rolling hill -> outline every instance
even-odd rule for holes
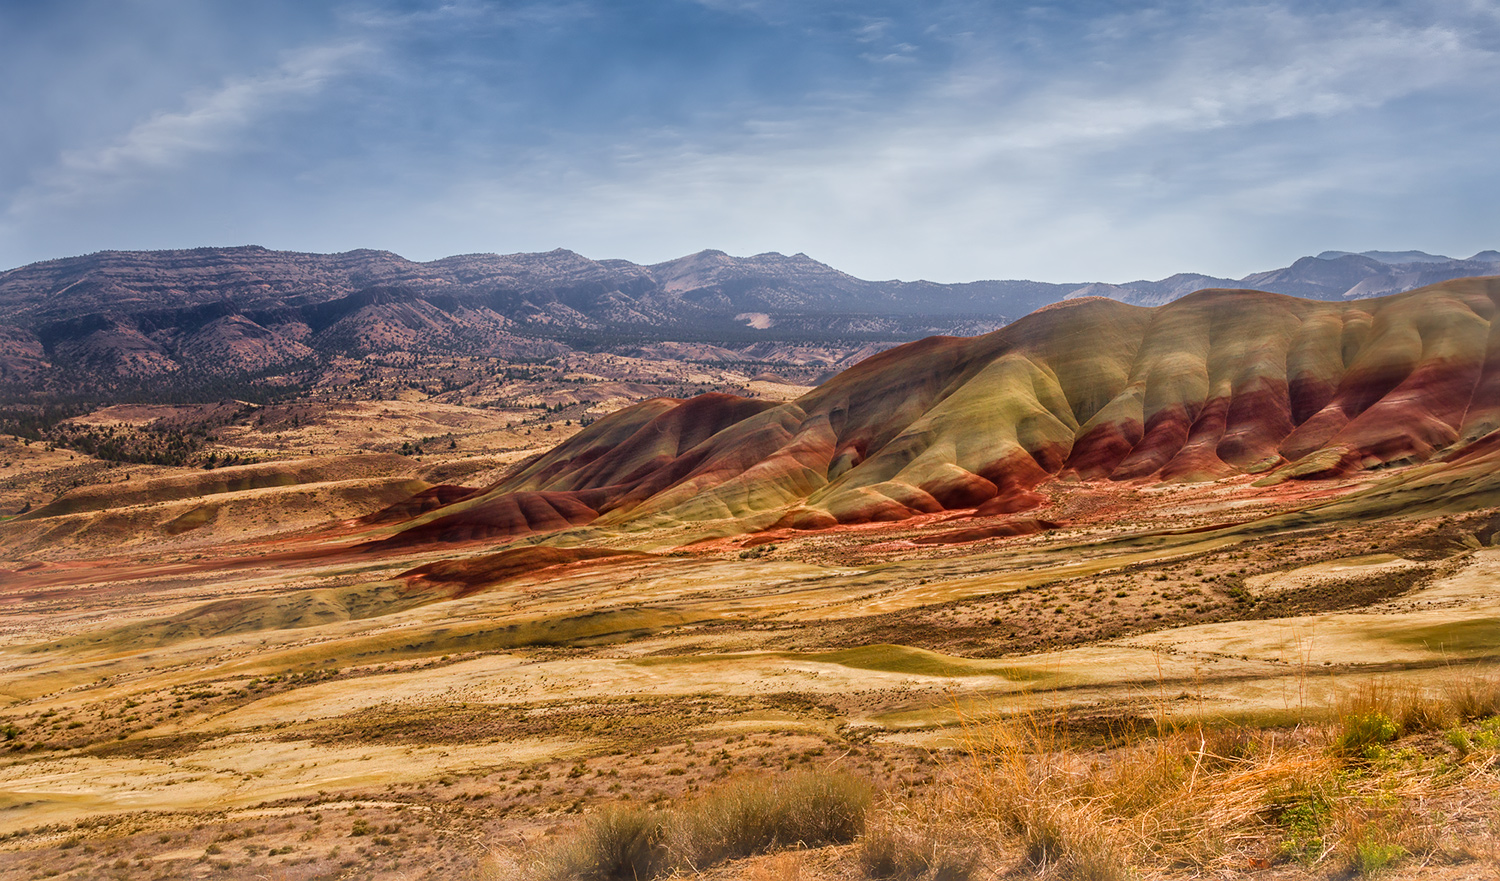
[[[601,420],[482,494],[423,514],[390,540],[402,543],[507,538],[584,526],[622,530],[690,525],[696,530],[730,535],[773,528],[820,529],[946,512],[1006,514],[1040,506],[1056,482],[1193,482],[1254,473],[1262,485],[1349,475],[1384,467],[1449,460],[1471,478],[1466,493],[1495,491],[1485,465],[1500,425],[1500,336],[1490,330],[1500,310],[1500,278],[1457,280],[1394,296],[1334,303],[1250,290],[1205,290],[1152,309],[1096,297],[1053,305],[992,333],[972,338],[933,337],[876,354],[797,400],[780,404],[719,394],[647,401]]]

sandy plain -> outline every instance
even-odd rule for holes
[[[1018,713],[1058,711],[1085,730],[1163,718],[1223,725],[1270,719],[1295,726],[1371,680],[1428,687],[1449,677],[1500,673],[1500,550],[1489,546],[1495,511],[1459,509],[1404,518],[1288,517],[1404,474],[1255,488],[1247,477],[1186,485],[1057,486],[1048,508],[1026,514],[1064,524],[1037,535],[949,542],[955,527],[1006,522],[1005,516],[955,522],[946,514],[823,532],[778,531],[725,538],[676,528],[616,535],[581,529],[550,537],[549,545],[616,548],[621,556],[559,564],[484,584],[446,584],[408,574],[426,563],[494,552],[484,544],[371,554],[360,545],[390,530],[360,519],[427,486],[486,484],[603,410],[656,390],[573,367],[546,387],[508,390],[507,407],[432,392],[259,411],[216,429],[213,448],[261,460],[210,475],[275,474],[265,485],[205,484],[203,469],[111,464],[8,440],[4,503],[39,507],[70,498],[75,509],[0,525],[0,862],[0,876],[19,878],[505,878],[533,847],[606,803],[669,804],[739,775],[803,768],[847,769],[873,780],[890,799],[916,799],[941,788],[971,726]],[[846,848],[754,859],[704,877],[853,878]],[[1405,867],[1394,878],[1485,878],[1496,866],[1483,860]],[[785,400],[807,386],[737,375],[738,388]],[[147,424],[164,413],[137,409],[88,414],[93,424]],[[622,388],[605,404],[575,390],[609,377]],[[1474,823],[1494,821],[1494,791],[1475,793]],[[673,382],[725,385],[723,369],[706,369]],[[1323,869],[1281,864],[1274,877],[1324,877]],[[414,437],[422,454],[397,454]]]

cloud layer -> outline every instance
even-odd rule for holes
[[[100,249],[252,243],[319,251],[382,246],[418,260],[465,252],[570,248],[592,256],[657,261],[712,246],[736,253],[803,251],[860,276],[958,280],[1001,277],[1120,281],[1184,270],[1234,276],[1326,249],[1414,248],[1465,255],[1500,243],[1491,197],[1500,178],[1490,155],[1500,127],[1500,5],[1492,2],[1055,4],[1031,8],[957,0],[932,4],[689,0],[648,5],[590,0],[569,3],[433,2],[257,5],[258,16],[139,2],[51,4],[0,11],[0,102],[18,126],[0,141],[0,267]]]

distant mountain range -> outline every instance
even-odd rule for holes
[[[35,263],[0,273],[0,382],[12,395],[44,382],[72,389],[115,380],[262,375],[324,364],[336,356],[395,350],[481,354],[520,359],[550,357],[572,348],[619,349],[667,341],[705,343],[737,350],[768,342],[899,342],[936,334],[971,335],[994,329],[1050,303],[1082,296],[1102,296],[1138,305],[1158,305],[1203,288],[1250,288],[1322,300],[1338,300],[1391,294],[1458,277],[1500,274],[1500,252],[1488,250],[1463,260],[1420,252],[1327,252],[1237,280],[1184,273],[1157,281],[1058,284],[1019,280],[993,280],[957,284],[861,280],[800,254],[767,253],[741,259],[712,250],[645,267],[625,260],[592,260],[564,249],[538,254],[466,254],[419,264],[385,251],[359,250],[330,255],[275,251],[251,246],[173,251],[107,252]]]
[[[1157,281],[1138,281],[1121,284],[1090,284],[1067,293],[1063,298],[1082,295],[1099,295],[1139,305],[1161,305],[1198,290],[1213,288],[1239,288],[1259,290],[1321,300],[1361,299],[1397,293],[1456,278],[1500,274],[1500,251],[1486,250],[1464,260],[1417,251],[1392,252],[1380,251],[1353,252],[1325,251],[1314,257],[1304,257],[1285,268],[1255,273],[1240,279],[1217,278],[1198,274],[1179,274]]]

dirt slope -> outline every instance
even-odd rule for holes
[[[1450,467],[1489,473],[1474,457],[1484,455],[1500,422],[1500,337],[1490,330],[1500,305],[1500,279],[1469,279],[1375,300],[1331,304],[1254,291],[1207,290],[1154,309],[1094,298],[1051,306],[994,333],[974,338],[934,337],[874,355],[795,401],[778,404],[723,395],[645,402],[605,418],[487,492],[422,516],[409,529],[410,540],[511,537],[584,524],[630,528],[690,523],[733,534],[777,526],[811,530],[946,512],[1011,513],[1043,504],[1054,481],[1198,482],[1245,474],[1262,474],[1262,483],[1340,477],[1386,466],[1434,462],[1428,485]]]

